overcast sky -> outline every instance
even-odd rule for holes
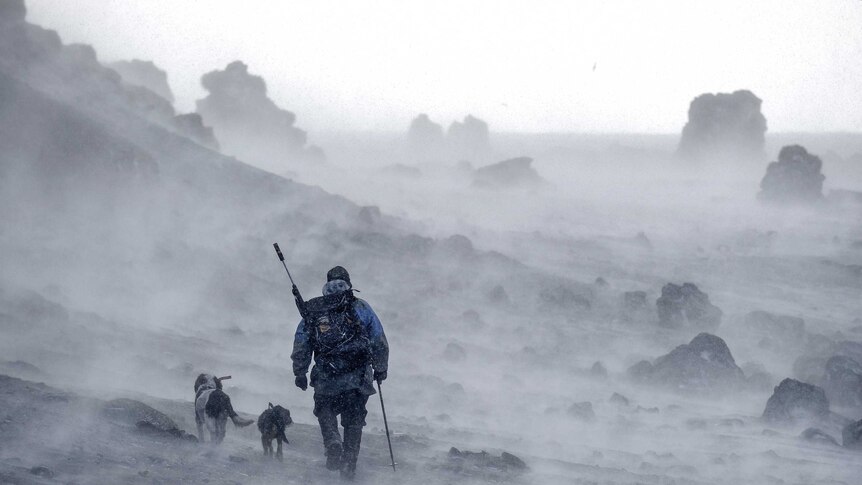
[[[167,71],[180,110],[189,111],[203,94],[199,76],[239,58],[266,80],[272,97],[281,106],[297,113],[297,125],[308,130],[404,130],[416,113],[425,112],[444,125],[469,113],[487,120],[494,131],[678,132],[684,124],[689,101],[699,93],[750,89],[763,99],[770,131],[862,131],[862,0],[787,1],[652,1],[611,2],[325,1],[115,0],[28,0],[29,21],[58,30],[64,41],[94,44],[102,61],[136,58],[151,60]]]

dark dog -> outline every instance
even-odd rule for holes
[[[290,411],[279,405],[274,406],[269,402],[269,408],[264,411],[259,417],[257,423],[262,436],[261,439],[265,456],[273,456],[272,439],[277,440],[277,447],[276,456],[282,460],[282,442],[290,444],[285,435],[285,428],[293,423],[290,415]]]
[[[196,395],[195,406],[195,419],[200,442],[204,442],[203,430],[205,425],[210,437],[210,441],[217,444],[223,441],[226,430],[226,422],[229,417],[237,427],[245,427],[255,422],[253,420],[240,418],[232,407],[229,396],[223,392],[221,380],[210,374],[200,374],[196,379],[194,387]]]

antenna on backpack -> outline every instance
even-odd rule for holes
[[[296,285],[293,280],[285,261],[284,257],[279,247],[278,243],[273,243],[274,248],[280,261],[282,262],[283,266],[286,271],[292,285],[292,293],[294,296],[296,305],[299,312],[303,319],[305,316],[305,303]]]

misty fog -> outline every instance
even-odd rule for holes
[[[574,130],[551,123],[540,130],[511,129],[543,118],[505,119],[504,111],[428,93],[398,108],[409,117],[380,120],[386,130],[356,127],[375,107],[358,80],[354,98],[333,97],[311,117],[308,98],[293,102],[284,94],[322,73],[269,76],[283,67],[240,43],[212,58],[212,65],[182,67],[183,36],[213,35],[206,30],[157,34],[177,52],[167,66],[147,57],[150,44],[124,46],[129,55],[117,59],[118,45],[100,45],[102,26],[90,5],[69,21],[71,43],[61,25],[39,25],[23,0],[0,1],[0,483],[331,483],[340,479],[326,470],[311,394],[295,388],[290,356],[299,314],[272,244],[278,241],[294,279],[306,300],[319,295],[329,269],[341,264],[380,318],[390,345],[389,378],[382,384],[397,470],[392,471],[378,397],[371,395],[356,480],[361,483],[788,483],[858,483],[862,470],[862,138],[857,97],[828,102],[841,112],[819,127],[809,113],[797,125],[790,113],[817,110],[819,96],[840,95],[861,80],[852,66],[842,84],[792,98],[751,72],[752,84],[700,88],[680,94],[691,103],[680,106],[648,98],[627,110],[632,118],[682,120],[672,133],[630,129],[632,121],[600,115],[594,129]],[[200,373],[232,376],[223,386],[241,417],[256,418],[271,402],[289,409],[293,420],[282,462],[263,456],[257,427],[229,428],[221,446],[196,442],[193,382]],[[841,51],[860,53],[860,37],[850,31],[836,37],[852,44]],[[173,84],[192,75],[201,86],[195,94]],[[558,112],[568,110],[568,88],[542,94],[560,98]],[[48,1],[32,9],[42,18],[58,20]],[[664,75],[692,82],[684,64]],[[783,82],[819,67],[792,66]],[[500,74],[490,67],[483,81],[493,85]],[[592,108],[570,115],[588,124]],[[697,22],[680,8],[678,22]]]

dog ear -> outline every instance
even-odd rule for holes
[[[272,409],[274,407],[272,403],[270,402],[267,404],[269,405],[269,409]]]

